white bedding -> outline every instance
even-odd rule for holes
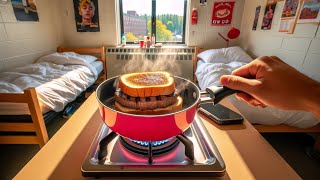
[[[98,75],[97,71],[85,60],[73,53],[56,53],[42,57],[35,64],[31,64],[26,66],[12,69],[9,71],[0,73],[0,93],[22,93],[25,88],[32,87],[36,87],[38,97],[42,112],[44,113],[53,110],[57,112],[62,111],[67,103],[75,100],[78,95],[94,83]],[[0,103],[0,114],[30,114],[23,106],[18,107],[15,105],[14,109],[10,108],[9,103]]]
[[[98,74],[102,72],[103,70],[103,65],[102,61],[95,61],[89,64],[94,68],[96,69],[94,70],[96,70]]]
[[[220,77],[223,75],[231,74],[232,71],[252,61],[252,58],[248,55],[239,47],[232,47],[228,48],[216,49],[207,50],[197,55],[200,59],[197,64],[197,68],[195,73],[197,77],[199,85],[201,89],[205,89],[206,87],[213,86],[221,85],[220,81]]]
[[[245,52],[239,47],[233,47],[231,48],[215,49],[204,52],[199,54],[198,57],[202,59],[197,62],[197,68],[195,73],[197,77],[199,85],[202,90],[206,89],[207,87],[221,85],[220,78],[222,75],[231,74],[232,71],[246,64],[252,60],[248,55],[244,55]],[[249,105],[245,102],[239,100],[233,95],[227,98],[251,124],[257,124],[270,125],[285,124],[291,126],[302,128],[306,128],[311,127],[319,123],[319,121],[312,113],[301,111],[291,111],[281,110],[273,108],[268,107],[263,109],[258,107],[254,107]]]
[[[213,86],[217,86],[221,85],[220,80],[221,75],[226,75],[231,74],[232,71],[246,64],[247,63],[241,62],[219,63],[204,63],[206,62],[199,60],[201,61],[198,61],[196,72],[195,71],[198,81],[199,85],[201,89],[205,89],[207,87]]]

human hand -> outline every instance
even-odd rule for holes
[[[232,75],[225,75],[220,78],[221,84],[232,89],[243,91],[243,93],[237,93],[236,96],[252,105],[262,107],[268,106],[288,110],[303,110],[312,112],[320,118],[320,83],[315,81],[301,73],[278,58],[274,56],[269,57],[265,56],[256,59],[250,63],[237,69],[232,72]]]

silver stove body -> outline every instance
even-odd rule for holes
[[[188,139],[192,141],[194,148],[194,161],[190,160],[185,154],[185,148],[184,144],[180,142],[174,149],[164,154],[153,156],[153,164],[148,164],[148,156],[133,153],[124,147],[120,142],[120,137],[118,136],[111,141],[107,146],[107,155],[103,160],[98,160],[99,142],[112,131],[105,125],[102,125],[95,138],[86,157],[82,167],[82,174],[86,177],[123,176],[148,176],[151,172],[153,177],[155,174],[167,176],[222,176],[225,171],[225,165],[223,160],[211,137],[207,131],[200,118],[196,115],[192,125],[183,133]]]

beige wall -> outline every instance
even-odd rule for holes
[[[226,42],[218,35],[219,32],[226,37],[226,32],[233,26],[240,29],[242,18],[244,2],[246,0],[236,0],[234,9],[233,14],[232,24],[228,26],[211,26],[212,11],[213,5],[216,0],[207,0],[207,6],[200,6],[199,0],[191,0],[189,11],[192,12],[192,8],[197,8],[198,14],[198,25],[190,25],[188,29],[189,33],[188,39],[189,41],[188,46],[196,46],[204,48],[222,48],[226,46]],[[239,45],[239,38],[230,41],[230,46]]]
[[[41,56],[55,51],[57,47],[63,42],[63,38],[61,32],[60,18],[57,14],[57,5],[56,1],[48,0],[37,0],[36,3],[38,10],[39,22],[17,22],[10,1],[5,3],[1,2],[0,5],[0,72],[6,69],[31,63],[35,60]]]
[[[276,8],[271,30],[261,30],[261,24],[265,8],[266,0],[246,0],[242,22],[242,35],[240,39],[242,47],[254,57],[265,55],[276,55],[291,65],[310,75],[312,74],[317,76],[320,81],[320,33],[318,29],[318,25],[312,24],[297,24],[294,34],[287,34],[278,32],[281,14],[284,5],[284,1],[278,3]],[[258,25],[256,31],[251,31],[252,28],[255,10],[258,5],[262,5]]]
[[[62,21],[64,41],[63,46],[83,47],[108,46],[116,46],[117,42],[116,7],[116,0],[99,0],[98,3],[99,9],[99,14],[100,32],[77,32],[76,28],[74,11],[73,0],[63,1],[65,0],[58,0],[64,3],[60,3],[60,10],[59,12],[62,16]]]
[[[73,6],[73,1],[67,1],[61,4],[61,8],[60,12],[62,15],[62,21],[64,37],[64,45],[67,46],[103,46],[101,45],[110,46],[116,46],[119,42],[121,33],[116,31],[121,27],[117,23],[118,13],[116,0],[99,0],[99,12],[100,32],[76,32],[75,20]],[[208,0],[208,5],[202,8],[199,4],[199,0],[189,0],[189,10],[191,11],[194,7],[198,9],[199,17],[198,24],[187,26],[187,32],[190,35],[186,38],[189,46],[197,46],[207,48],[219,48],[223,47],[227,44],[218,36],[218,32],[225,32],[232,26],[226,26],[222,27],[216,26],[211,26],[210,22],[211,22],[212,9],[214,0]],[[236,27],[240,28],[244,2],[244,0],[236,0],[232,25]],[[231,41],[231,45],[239,44],[238,40]],[[189,15],[187,17],[187,22],[190,22]]]
[[[80,47],[109,46],[116,46],[119,42],[120,38],[120,34],[119,30],[120,26],[118,21],[117,0],[99,0],[99,10],[100,32],[76,32],[75,18],[74,13],[73,1],[55,0],[36,0],[40,22],[17,22],[14,15],[10,0],[6,3],[0,3],[0,71],[9,68],[31,63],[39,57],[54,51],[58,45]],[[199,7],[199,0],[191,0],[187,2],[190,11],[194,7],[198,8],[199,20],[197,25],[187,26],[187,36],[186,41],[189,46],[197,46],[205,48],[219,48],[223,47],[227,44],[218,36],[218,32],[225,32],[232,26],[226,26],[222,27],[216,26],[211,26],[210,21],[212,13],[212,8],[214,0],[208,0],[208,5],[204,7]],[[244,0],[237,0],[234,12],[233,21],[233,25],[240,29]],[[239,44],[239,40],[233,40],[230,45],[235,45]],[[187,17],[187,22],[190,21],[189,11]]]

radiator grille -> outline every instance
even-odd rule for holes
[[[130,60],[136,58],[145,58],[151,60],[161,59],[161,56],[165,56],[166,59],[175,60],[192,60],[193,58],[194,52],[194,48],[149,48],[151,49],[143,48],[107,48],[107,54],[110,58],[111,55],[116,55],[111,58],[115,58],[117,60]]]
[[[159,48],[138,48],[132,47],[134,48],[126,47],[110,47],[106,49],[106,62],[108,71],[107,78],[123,74],[122,68],[128,61],[135,60],[149,60],[154,61],[159,60],[174,61],[182,72],[181,76],[188,79],[192,80],[193,76],[193,65],[192,61],[194,57],[195,52],[194,48],[190,47],[174,48],[165,47]],[[173,74],[176,72],[172,72]]]
[[[194,48],[159,48],[130,48],[124,47],[126,48],[122,48],[110,47],[112,48],[107,48],[107,53],[192,53],[190,54],[194,53]]]
[[[165,55],[166,57],[166,59],[173,60],[191,60],[193,59],[193,55]],[[116,60],[131,60],[135,58],[138,58],[139,56],[140,55],[135,55],[121,54],[117,54],[114,56]],[[160,55],[150,54],[146,54],[142,56],[144,57],[142,58],[145,58],[149,60],[156,60],[158,59]]]

